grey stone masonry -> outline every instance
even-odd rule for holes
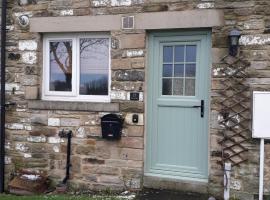
[[[173,29],[175,25],[179,25],[179,30],[192,28],[198,30],[203,27],[212,30],[212,57],[211,72],[211,92],[209,132],[209,178],[208,182],[201,191],[208,192],[217,197],[222,196],[223,188],[223,170],[220,164],[221,156],[221,146],[219,142],[222,138],[219,120],[221,118],[219,101],[221,97],[219,91],[223,89],[221,71],[224,64],[221,60],[228,54],[228,34],[234,27],[242,32],[238,57],[251,65],[247,68],[248,77],[245,82],[251,89],[270,90],[270,0],[264,0],[37,0],[17,0],[8,2],[7,41],[6,95],[7,101],[16,102],[16,106],[8,109],[6,115],[6,176],[11,177],[14,172],[23,169],[43,172],[49,176],[53,183],[61,181],[65,174],[66,141],[58,137],[58,132],[64,128],[73,131],[71,158],[72,162],[70,186],[76,189],[85,188],[92,190],[125,190],[141,189],[143,185],[145,153],[146,117],[146,108],[148,61],[148,26],[153,29]],[[70,27],[76,27],[73,32],[78,32],[98,28],[102,31],[109,31],[111,36],[111,74],[110,102],[102,103],[55,101],[47,101],[41,100],[43,89],[43,32],[32,31],[40,26],[40,30],[49,24],[37,23],[42,19],[50,19],[50,23],[76,21],[80,21],[80,17],[92,17],[89,23],[95,22],[95,26],[72,24],[64,29],[71,32]],[[248,161],[232,169],[231,191],[237,198],[245,200],[253,200],[258,191],[259,171],[259,142],[251,139],[244,145],[250,150],[246,154]],[[100,118],[109,113],[118,113],[125,119],[122,139],[114,142],[101,139],[101,133]],[[270,194],[270,145],[266,143],[265,186],[265,194]],[[135,24],[135,29],[123,30],[120,21],[115,22],[114,19],[121,19],[122,16],[137,16],[140,22]],[[173,189],[196,189],[196,184],[190,186],[183,183],[176,184],[161,180],[162,186],[171,185]],[[18,17],[25,15],[30,18],[30,26],[23,27],[18,24]],[[131,101],[129,96],[130,92],[139,92],[140,97],[139,101]],[[139,114],[139,123],[133,123],[132,118],[133,114]],[[177,18],[169,19],[171,13],[175,16],[184,16],[183,20]],[[217,18],[211,19],[212,13],[216,13]],[[109,15],[111,24],[106,24]],[[93,19],[101,19],[101,24]],[[149,21],[143,16],[150,16]],[[247,106],[251,106],[250,102],[246,102]],[[153,185],[160,186],[156,181]],[[202,19],[198,16],[207,16]]]

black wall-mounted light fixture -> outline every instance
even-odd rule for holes
[[[239,41],[240,35],[241,37],[241,32],[239,30],[235,29],[234,29],[230,31],[229,38],[229,54],[232,56],[236,56],[238,52]]]

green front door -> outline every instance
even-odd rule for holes
[[[202,181],[207,181],[208,177],[208,123],[209,109],[210,45],[210,32],[206,31],[195,32],[169,32],[151,33],[149,36],[149,54],[147,112],[147,149],[145,175],[176,179]]]

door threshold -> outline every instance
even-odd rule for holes
[[[202,179],[190,178],[182,179],[172,178],[174,177],[163,176],[152,174],[145,174],[144,177],[143,182],[143,186],[147,188],[160,189],[176,190],[181,191],[185,191],[199,193],[207,194],[208,192],[208,180]]]

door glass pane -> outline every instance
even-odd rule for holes
[[[80,95],[108,95],[109,60],[109,39],[105,38],[84,38],[80,40]]]
[[[185,79],[181,78],[175,78],[173,81],[173,95],[181,95],[182,97],[183,93],[183,85],[184,81],[183,80]]]
[[[186,64],[186,68],[185,69],[186,75],[184,76],[189,77],[195,77],[196,75],[196,64]]]
[[[184,65],[182,64],[176,64],[174,67],[174,77],[183,77],[184,75]]]
[[[172,63],[173,61],[173,47],[171,46],[164,46],[163,49],[163,62],[166,63]]]
[[[172,93],[172,79],[170,78],[164,78],[162,82],[163,82],[162,87],[162,95],[171,95]]]
[[[182,44],[184,45],[173,45],[169,46],[169,45],[163,47],[163,58],[162,81],[162,95],[188,96],[195,96],[195,84],[196,70],[197,62],[196,64],[197,45],[188,45]]]
[[[186,77],[185,82],[185,96],[195,96],[195,79],[187,79]]]
[[[164,64],[163,67],[163,77],[172,77],[172,73],[173,69],[172,70],[172,65],[168,64]]]
[[[185,46],[183,45],[178,45],[176,46],[175,47],[175,60],[173,61],[178,62],[184,62],[184,54]]]
[[[186,62],[196,62],[196,46],[194,45],[187,45],[186,48]]]
[[[57,41],[51,41],[49,42],[50,48],[50,65],[49,84],[49,90],[52,91],[72,91],[72,40],[61,40]]]

